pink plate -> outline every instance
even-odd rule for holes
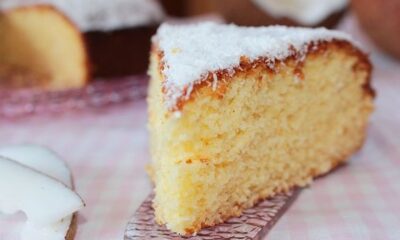
[[[89,108],[97,108],[119,103],[136,100],[145,97],[147,87],[148,77],[144,75],[132,76],[117,79],[97,80],[84,88],[58,91],[46,91],[38,89],[8,90],[0,90],[0,116],[7,117],[19,117],[32,114],[41,113],[52,113],[63,112],[67,110],[79,110]]]

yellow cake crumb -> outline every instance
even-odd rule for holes
[[[328,43],[323,50],[308,54],[301,65],[294,58],[278,64],[276,73],[261,65],[219,81],[215,87],[203,85],[194,90],[189,100],[183,104],[179,112],[180,116],[175,116],[164,106],[162,86],[163,77],[160,72],[161,63],[156,49],[152,53],[150,70],[151,80],[148,100],[149,106],[149,126],[151,137],[152,164],[156,193],[154,204],[157,221],[173,231],[182,234],[193,234],[203,227],[217,224],[232,216],[240,215],[245,208],[251,207],[260,200],[288,190],[297,186],[305,186],[311,182],[313,178],[329,171],[339,164],[347,160],[349,156],[361,147],[364,139],[368,118],[373,109],[372,96],[365,88],[370,74],[370,65],[349,47]],[[300,67],[301,75],[295,73]]]

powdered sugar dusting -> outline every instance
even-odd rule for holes
[[[276,60],[282,60],[292,55],[294,51],[301,57],[305,55],[309,44],[324,41],[330,41],[334,39],[351,41],[351,37],[344,33],[323,28],[312,29],[308,28],[299,28],[279,26],[263,27],[239,27],[235,25],[225,25],[213,23],[200,23],[189,25],[175,25],[163,24],[158,30],[157,34],[153,39],[153,43],[156,44],[163,53],[163,59],[164,67],[162,71],[165,78],[164,87],[166,89],[165,102],[167,108],[171,110],[175,110],[177,101],[182,98],[186,99],[189,97],[194,84],[201,82],[210,72],[214,72],[220,70],[226,70],[229,74],[234,74],[234,68],[239,66],[241,57],[245,57],[252,61],[259,59],[261,57],[266,58],[266,64],[273,69]]]
[[[105,31],[117,29],[125,27],[132,27],[161,22],[164,17],[163,11],[158,1],[154,0],[0,0],[0,9],[8,9],[23,6],[30,6],[40,4],[48,4],[53,6],[64,13],[67,16],[83,31],[87,31],[98,30]]]

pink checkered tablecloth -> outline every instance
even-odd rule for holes
[[[312,239],[319,240],[342,239],[400,239],[400,63],[378,53],[359,31],[352,18],[348,18],[340,28],[355,35],[372,54],[372,59],[375,65],[374,84],[377,91],[376,110],[371,120],[367,140],[362,150],[351,158],[349,163],[328,176],[317,180],[311,187],[303,190],[294,204],[279,221],[269,234],[268,239],[291,240]],[[40,115],[16,119],[0,119],[0,144],[19,143],[36,143],[49,146],[65,158],[72,169],[77,190],[86,202],[88,206],[79,213],[79,224],[76,240],[94,239],[99,240],[122,240],[125,226],[129,218],[152,189],[144,169],[149,160],[146,126],[146,102],[143,100],[112,107],[88,111],[70,112],[54,115]]]

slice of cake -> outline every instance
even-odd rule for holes
[[[0,173],[2,177],[0,184],[0,220],[3,216],[4,221],[0,221],[1,229],[0,232],[1,239],[40,240],[73,240],[77,229],[77,211],[83,208],[85,204],[76,192],[74,191],[73,180],[70,169],[66,165],[63,159],[49,149],[35,145],[10,145],[0,147]],[[24,212],[25,218],[20,221],[12,221],[12,218],[7,221],[7,216],[11,217],[18,212]]]
[[[373,109],[373,91],[370,86],[371,65],[366,55],[353,45],[348,36],[340,32],[323,29],[290,28],[277,26],[273,27],[249,28],[205,23],[200,25],[180,26],[162,25],[153,40],[150,71],[151,81],[148,100],[149,106],[149,127],[151,136],[152,170],[155,186],[154,206],[157,222],[180,234],[193,234],[203,227],[215,225],[233,216],[240,215],[244,209],[251,207],[259,201],[298,186],[306,186],[315,177],[328,172],[347,159],[362,146],[369,116]]]

